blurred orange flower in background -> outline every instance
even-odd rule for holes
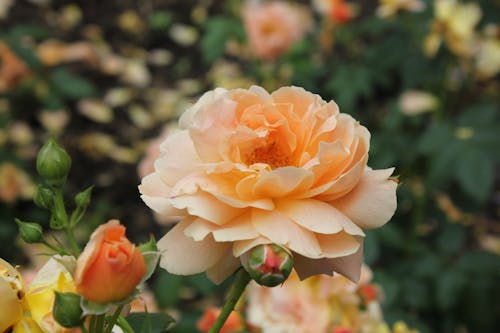
[[[208,332],[221,312],[221,309],[212,307],[209,307],[204,313],[202,317],[197,324],[197,328],[202,332]],[[243,328],[242,320],[240,316],[237,312],[233,311],[228,318],[219,332],[222,333],[233,333],[240,332]]]
[[[119,224],[119,220],[111,220],[105,224],[98,227],[93,233],[89,242],[78,259],[75,274],[75,281],[78,293],[87,299],[94,302],[103,303],[122,300],[132,292],[137,286],[146,272],[146,268],[144,259],[141,253],[125,236],[125,227]]]
[[[29,68],[25,62],[21,59],[10,49],[8,45],[3,42],[0,42],[0,92],[8,90],[16,86],[20,82],[24,79],[30,76],[31,72]]]
[[[304,8],[284,2],[278,1],[261,3],[253,1],[247,1],[243,9],[243,16],[245,29],[248,36],[252,52],[258,57],[267,60],[274,60],[288,50],[292,44],[302,38],[311,25],[311,20],[310,13]]]
[[[161,156],[155,163],[155,172],[145,177],[139,188],[144,202],[157,213],[168,216],[184,216],[183,220],[172,229],[157,244],[163,253],[160,265],[171,273],[187,275],[206,271],[212,281],[221,282],[239,267],[247,252],[258,245],[272,243],[285,247],[293,253],[296,270],[302,279],[312,275],[340,273],[358,281],[362,259],[363,229],[380,227],[391,218],[396,208],[396,182],[390,178],[394,169],[374,170],[367,168],[370,132],[349,115],[341,113],[333,101],[327,103],[318,96],[296,87],[284,87],[270,94],[261,87],[253,86],[249,90],[239,89],[232,90],[218,89],[206,93],[179,119],[180,130],[171,133],[161,146]]]

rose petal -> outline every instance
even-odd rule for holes
[[[217,229],[217,225],[204,219],[200,218],[196,218],[190,225],[185,228],[184,234],[189,237],[196,241],[200,241],[202,240],[213,231]]]
[[[223,88],[217,88],[207,92],[203,94],[193,106],[184,112],[181,116],[179,120],[179,128],[184,129],[189,128],[193,122],[193,118],[201,108],[208,104],[212,104],[217,100],[227,95],[228,91]]]
[[[155,170],[160,176],[166,185],[173,187],[180,179],[199,170],[201,161],[195,149],[192,141],[188,134],[187,130],[183,130],[175,132],[168,136],[166,140],[160,145],[161,154],[159,158],[155,161],[154,166]]]
[[[197,194],[191,195],[182,195],[169,199],[173,206],[179,209],[187,209],[190,215],[197,216],[217,224],[221,225],[244,213],[241,209],[229,206],[216,199],[216,198],[208,194],[199,191]]]
[[[299,225],[313,232],[325,234],[332,234],[337,233],[343,230],[343,225],[352,223],[350,220],[334,207],[326,203],[316,200],[311,199],[295,200],[288,200],[284,199],[276,202],[276,209],[290,218]]]
[[[397,204],[396,194],[397,182],[388,179],[393,172],[394,168],[377,170],[366,169],[361,180],[355,188],[346,195],[332,202],[332,204],[336,207],[359,226],[364,229],[376,228],[381,226],[388,222],[395,212]]]
[[[194,218],[186,218],[169,231],[169,232],[158,241],[157,245],[162,254],[160,262],[160,266],[169,272],[174,274],[185,275],[190,275],[203,272],[211,268],[218,263],[223,256],[230,253],[231,243],[216,243],[211,236],[206,238],[201,241],[195,241],[191,238],[185,235],[185,230],[192,222]]]
[[[267,173],[260,177],[255,184],[254,189],[255,196],[264,197],[282,197],[288,195],[290,195],[295,192],[301,192],[308,188],[313,184],[314,176],[312,172],[302,169],[294,167],[282,167]]]
[[[221,242],[234,241],[257,238],[260,234],[254,227],[251,222],[251,213],[250,211],[234,219],[213,231],[212,233],[215,240]]]
[[[334,258],[313,259],[299,255],[294,255],[294,266],[301,280],[303,280],[314,275],[325,274],[331,276],[336,272],[348,278],[352,281],[357,283],[360,277],[363,257],[363,245],[361,242],[359,249],[353,254],[344,257]]]
[[[235,257],[239,257],[247,252],[253,248],[259,245],[272,243],[273,242],[266,238],[261,236],[257,238],[248,240],[236,241],[233,244],[233,254]]]
[[[221,260],[211,268],[207,271],[207,275],[210,280],[216,284],[220,284],[222,282],[237,270],[241,265],[240,261],[231,254],[226,254],[228,255],[223,256]]]
[[[360,241],[353,236],[344,232],[338,232],[340,233],[324,235],[326,234],[317,234],[316,236],[321,248],[322,252],[325,257],[330,258],[342,257],[353,254],[358,250],[360,245]]]
[[[293,104],[294,111],[301,119],[311,109],[311,105],[314,105],[314,103],[322,102],[324,103],[320,97],[309,92],[302,88],[293,86],[291,87],[283,87],[273,92],[271,95],[275,103],[289,103]]]
[[[160,177],[157,173],[152,173],[142,179],[142,183],[138,187],[141,194],[142,194],[141,198],[147,205],[157,213],[161,215],[170,216],[182,216],[186,215],[186,211],[182,209],[178,209],[173,207],[168,198],[170,194],[170,188],[164,184]]]
[[[252,209],[252,222],[255,228],[263,235],[273,242],[279,245],[283,245],[293,251],[312,258],[319,258],[321,255],[321,250],[314,234],[311,232],[301,227],[292,221],[285,215],[277,211],[264,211],[256,209]]]

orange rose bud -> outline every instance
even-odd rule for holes
[[[125,236],[125,227],[121,225],[118,220],[111,220],[105,224],[98,227],[92,235],[89,242],[80,256],[77,261],[77,266],[75,274],[75,281],[78,293],[85,298],[93,302],[102,303],[112,302],[121,300],[127,297],[137,286],[146,272],[146,267],[144,259],[141,253]]]
[[[377,291],[376,287],[372,284],[366,284],[359,287],[358,290],[359,295],[362,297],[366,304],[377,299]]]
[[[221,311],[221,309],[210,307],[205,312],[200,320],[198,321],[197,326],[198,330],[204,333],[208,332],[216,320]],[[220,333],[234,333],[239,331],[243,329],[241,318],[237,312],[233,311],[229,316],[227,320],[220,331]]]
[[[331,16],[333,20],[340,24],[344,24],[348,22],[354,17],[354,13],[352,5],[343,1],[334,1],[331,11]]]

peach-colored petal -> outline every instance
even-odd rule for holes
[[[222,257],[222,259],[211,268],[207,272],[207,276],[213,283],[219,284],[222,282],[237,270],[241,266],[241,262],[230,253]]]
[[[218,200],[214,197],[208,194],[201,192],[193,195],[183,195],[171,198],[170,201],[173,206],[179,209],[187,209],[190,215],[198,216],[217,224],[223,224],[243,213],[240,209],[227,205]]]
[[[189,133],[195,145],[197,151],[201,159],[206,162],[214,162],[222,160],[229,154],[227,142],[233,129],[236,125],[235,113],[236,103],[232,100],[228,98],[221,98],[199,110],[193,118],[193,123],[189,129]]]
[[[340,211],[331,205],[328,204],[321,201],[310,199],[303,199],[301,200],[280,200],[276,202],[277,210],[289,217],[295,222],[305,228],[316,233],[325,234],[333,234],[344,230],[349,233],[356,235],[364,235],[361,229],[355,225]]]
[[[330,258],[342,257],[353,254],[358,250],[360,246],[360,242],[353,236],[345,232],[338,232],[340,233],[324,235],[326,234],[317,234],[316,236],[322,252],[325,257]]]
[[[189,237],[196,241],[202,241],[206,237],[212,232],[217,229],[217,225],[211,222],[201,218],[197,218],[189,224],[190,225],[185,228],[184,232],[185,236]]]
[[[311,93],[300,87],[291,86],[293,87],[284,87],[280,88],[272,93],[271,95],[275,103],[292,103],[294,112],[301,118],[302,118],[311,111],[316,102],[322,101],[319,96]]]
[[[158,241],[157,245],[162,254],[160,262],[160,266],[173,274],[186,275],[196,274],[206,271],[218,263],[223,256],[230,253],[231,243],[216,243],[211,236],[206,238],[201,241],[195,241],[184,234],[185,229],[192,223],[192,218],[186,218],[169,231],[167,234]]]
[[[282,167],[274,170],[261,176],[255,184],[254,187],[254,192],[256,196],[263,197],[283,197],[291,194],[295,192],[301,192],[308,188],[313,184],[314,176],[312,172],[302,169],[294,167]]]
[[[360,160],[349,170],[336,179],[319,186],[311,188],[310,190],[306,191],[299,195],[295,196],[297,198],[308,198],[315,197],[320,200],[325,201],[329,201],[348,193],[353,188],[354,188],[359,181],[364,171],[368,157],[368,154]]]
[[[193,143],[186,130],[173,132],[160,146],[161,154],[154,164],[155,170],[158,173],[165,184],[172,187],[182,178],[198,170],[201,162],[195,149]]]
[[[160,177],[158,173],[152,173],[142,179],[142,183],[138,187],[141,194],[142,200],[152,209],[157,213],[161,215],[170,216],[183,216],[188,213],[183,209],[178,209],[173,207],[169,200],[170,191],[171,189],[165,184],[163,182]]]
[[[193,123],[193,119],[197,112],[205,106],[205,105],[214,103],[217,100],[227,95],[228,91],[223,88],[217,88],[207,92],[202,95],[194,105],[184,112],[181,116],[179,120],[179,128],[184,129],[188,129]]]
[[[359,226],[365,229],[377,228],[385,224],[393,215],[397,205],[396,194],[397,182],[389,179],[395,168],[380,170],[374,170],[366,169],[362,178],[358,185],[351,192],[331,203],[341,211]]]
[[[251,212],[250,210],[246,213],[236,218],[213,231],[212,233],[215,240],[220,242],[235,241],[241,240],[252,239],[257,238],[260,234],[254,227],[251,222]]]
[[[259,245],[272,243],[272,241],[264,237],[260,236],[260,237],[253,239],[248,240],[236,241],[233,244],[233,254],[235,257],[239,257],[250,250],[251,249]]]
[[[312,232],[305,229],[296,224],[285,215],[276,211],[271,211],[271,212],[254,209],[252,211],[252,223],[257,230],[263,235],[269,239],[274,243],[285,246],[293,251],[306,256],[314,258],[317,258],[321,257],[321,249],[317,241],[315,236]]]
[[[362,261],[363,257],[363,245],[362,243],[355,253],[344,257],[332,258],[313,259],[299,255],[294,255],[294,266],[301,280],[303,280],[314,275],[325,274],[331,276],[336,272],[348,278],[354,282],[358,282],[361,274]]]

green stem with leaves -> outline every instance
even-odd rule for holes
[[[236,275],[234,283],[230,291],[229,296],[220,313],[218,317],[208,332],[209,333],[218,333],[222,328],[227,319],[231,313],[234,309],[238,301],[246,287],[251,280],[250,276],[244,268],[240,268]]]

